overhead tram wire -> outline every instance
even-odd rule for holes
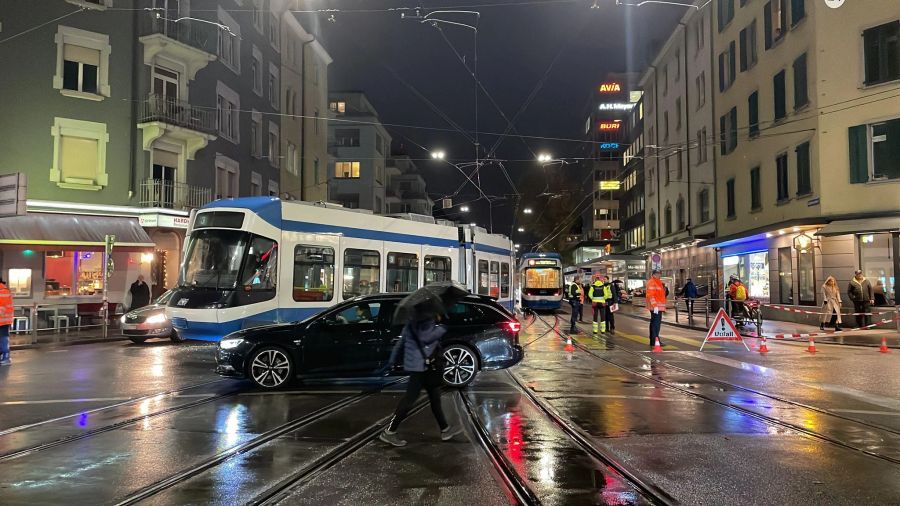
[[[82,7],[78,9],[58,17],[23,30],[3,39],[0,39],[0,44],[2,44],[37,30],[51,24],[59,21],[68,17],[88,10],[86,7]]]

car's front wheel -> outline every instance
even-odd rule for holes
[[[468,385],[476,377],[478,361],[473,351],[464,345],[454,344],[444,349],[443,356],[444,360],[443,381],[449,386],[459,388]]]
[[[274,389],[284,386],[289,383],[293,375],[293,363],[288,353],[284,350],[280,348],[272,346],[268,346],[255,351],[251,356],[248,368],[249,376],[257,386],[267,389]]]
[[[170,335],[170,340],[175,343],[180,343],[185,341],[184,337],[181,336],[176,330],[172,329]]]

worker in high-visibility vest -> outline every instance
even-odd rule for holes
[[[572,309],[570,321],[570,333],[576,333],[576,323],[581,320],[584,301],[584,291],[581,282],[580,276],[576,275],[572,284],[569,285],[567,295]]]
[[[593,308],[593,333],[606,332],[606,323],[605,318],[607,302],[612,299],[612,290],[605,275],[601,275],[596,277],[589,290],[588,297],[591,301]]]

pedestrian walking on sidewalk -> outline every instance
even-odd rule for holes
[[[862,327],[869,324],[869,316],[861,313],[869,313],[871,309],[871,305],[874,304],[874,292],[871,284],[864,276],[862,270],[856,270],[853,279],[849,282],[848,295],[854,306],[854,312],[857,313],[856,317],[857,327]]]
[[[841,325],[842,325],[841,308],[842,301],[840,291],[838,287],[837,282],[834,277],[829,275],[822,287],[823,297],[824,302],[823,309],[823,313],[821,316],[820,327],[821,331],[825,329],[825,324],[830,321],[832,314],[836,314],[836,319],[835,330],[838,331],[842,330]]]
[[[660,278],[660,271],[653,270],[646,289],[646,299],[647,309],[651,312],[650,319],[649,334],[650,347],[652,348],[659,337],[663,313],[666,311],[666,295],[665,288]]]
[[[396,434],[400,424],[404,421],[423,388],[426,390],[432,412],[439,426],[442,441],[448,441],[461,430],[450,426],[446,420],[441,403],[441,393],[443,364],[442,359],[443,353],[440,346],[440,339],[446,332],[446,328],[439,325],[440,315],[419,315],[413,317],[404,327],[401,338],[395,346],[387,365],[381,371],[388,372],[397,361],[402,349],[404,369],[409,375],[406,392],[397,407],[389,426],[380,434],[379,439],[394,446],[401,447],[408,443]]]
[[[581,277],[576,275],[571,285],[569,285],[568,292],[568,299],[571,306],[570,333],[576,333],[576,323],[582,319],[583,306],[584,300],[584,292],[581,283]]]
[[[139,275],[136,281],[131,284],[129,291],[131,298],[131,303],[129,309],[132,310],[140,308],[149,305],[150,301],[150,287],[145,283],[143,275]]]
[[[2,279],[0,279],[0,366],[11,365],[9,340],[10,332],[10,328],[13,322],[14,312],[13,300],[11,292]]]
[[[683,288],[682,293],[683,297],[684,297],[689,316],[691,316],[693,312],[694,304],[694,300],[698,297],[698,292],[696,286],[693,282],[691,278],[688,278],[686,283]]]

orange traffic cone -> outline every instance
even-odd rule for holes
[[[890,351],[887,346],[886,339],[886,337],[882,337],[882,341],[881,346],[879,350],[880,353],[890,353]]]
[[[566,343],[564,350],[568,352],[574,351],[574,346],[571,337],[568,337]]]
[[[810,353],[816,353],[817,351],[815,345],[814,339],[811,335],[809,338],[809,343],[808,348],[806,351]]]
[[[652,350],[653,353],[662,353],[663,351],[658,336],[657,336],[655,340],[655,343]]]
[[[767,344],[766,339],[764,335],[762,335],[762,340],[759,349],[759,353],[768,353],[769,351],[767,347]]]

